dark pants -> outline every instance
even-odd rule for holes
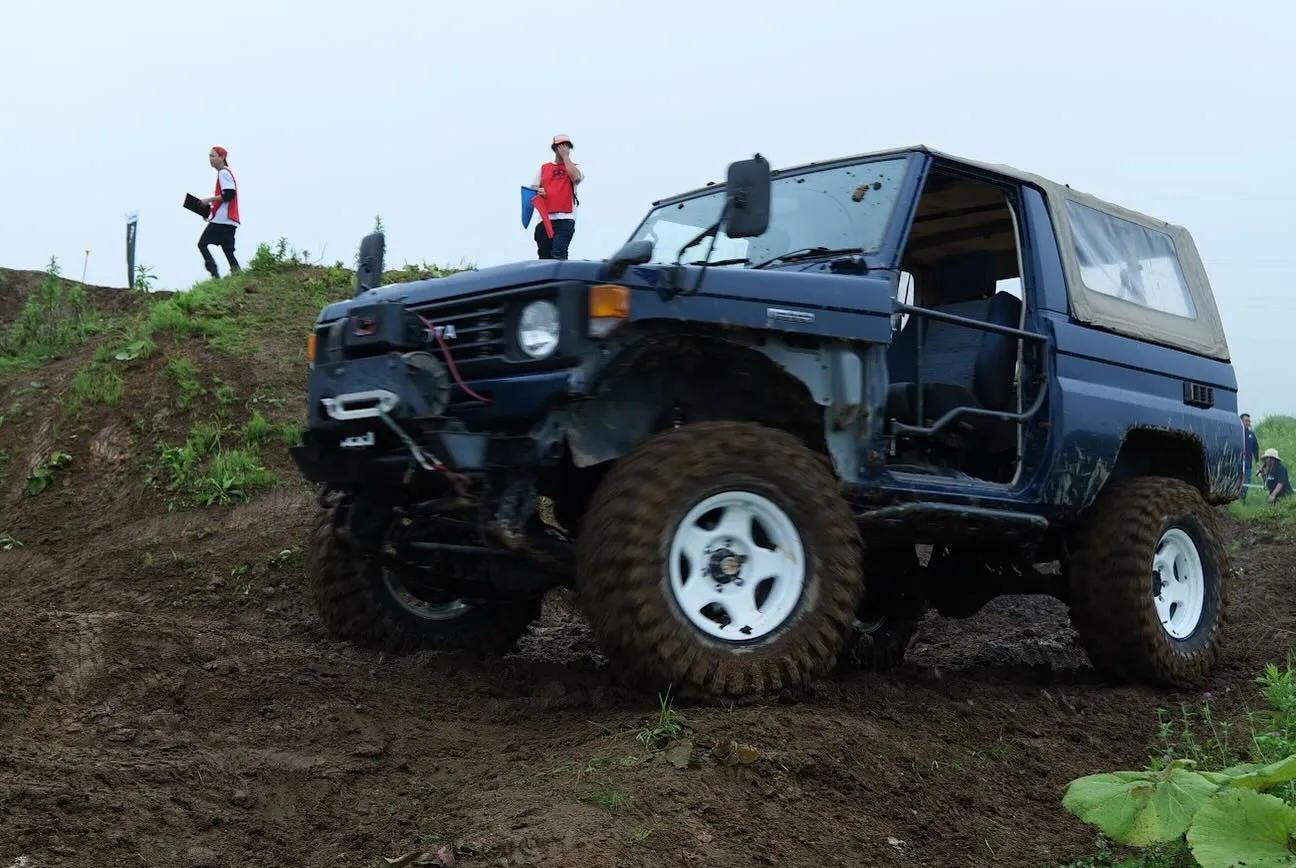
[[[208,248],[211,245],[216,245],[221,249],[229,265],[230,273],[238,273],[241,269],[234,255],[236,226],[229,224],[208,223],[198,241],[198,248],[203,258],[206,270],[214,277],[219,277],[217,266]]]
[[[1241,502],[1246,503],[1249,488],[1245,487],[1252,482],[1253,477],[1252,472],[1253,470],[1251,462],[1244,462],[1243,471],[1244,486],[1242,490],[1240,498]]]
[[[543,221],[538,222],[534,233],[539,259],[551,259],[564,260],[568,259],[569,245],[574,235],[575,223],[574,219],[564,219],[551,220],[551,224],[554,231],[554,236],[551,240],[546,233]]]

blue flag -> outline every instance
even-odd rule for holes
[[[521,186],[521,219],[523,228],[528,228],[534,213],[534,207],[531,200],[537,195],[537,189],[526,186]]]

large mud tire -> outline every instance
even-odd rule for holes
[[[1115,482],[1103,491],[1073,534],[1069,547],[1070,616],[1085,650],[1095,667],[1119,679],[1184,689],[1200,687],[1212,673],[1222,649],[1228,609],[1226,580],[1229,573],[1227,553],[1218,529],[1215,514],[1196,489],[1177,479],[1145,477]],[[1198,589],[1184,595],[1193,601],[1187,619],[1178,616],[1179,636],[1163,625],[1155,594],[1162,581],[1154,575],[1158,549],[1165,555],[1179,551],[1181,565],[1196,561],[1196,576],[1184,584]]]
[[[539,617],[542,601],[539,597],[508,604],[480,605],[450,611],[441,618],[418,614],[393,591],[379,565],[356,559],[335,528],[335,508],[325,508],[317,516],[307,552],[307,572],[312,583],[317,610],[328,633],[336,639],[350,641],[358,646],[400,655],[420,650],[473,652],[487,655],[511,652],[530,624]]]
[[[860,548],[855,522],[828,459],[806,447],[791,434],[750,423],[722,421],[695,423],[657,435],[621,459],[606,476],[590,501],[577,542],[576,597],[602,650],[620,671],[636,673],[641,681],[714,696],[753,697],[802,684],[829,671],[836,662],[863,590]],[[670,555],[678,527],[698,505],[721,493],[755,494],[784,514],[804,553],[804,568],[796,570],[799,592],[793,609],[778,626],[759,638],[730,642],[707,634],[685,615],[671,587]]]

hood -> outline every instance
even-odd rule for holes
[[[342,317],[352,305],[389,301],[398,301],[408,305],[423,304],[449,298],[464,297],[495,290],[568,280],[599,280],[606,263],[587,261],[531,260],[506,264],[434,278],[385,285],[363,293],[355,298],[333,303],[325,307],[318,318],[323,323]]]
[[[800,307],[846,310],[889,316],[891,308],[889,285],[893,275],[838,275],[826,273],[827,265],[799,263],[759,270],[719,267],[708,268],[700,290],[692,299],[727,299],[769,303],[795,303]],[[608,279],[605,261],[561,260],[528,260],[435,278],[385,285],[351,299],[327,305],[317,320],[322,324],[344,316],[352,305],[395,300],[409,306],[495,291],[563,281],[597,282]],[[666,283],[667,269],[657,265],[633,266],[617,281],[634,289],[660,290]],[[689,288],[696,284],[699,267],[685,266],[682,279]]]

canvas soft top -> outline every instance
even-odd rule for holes
[[[1185,228],[1103,200],[1047,178],[1005,165],[971,160],[920,145],[858,154],[776,169],[774,178],[782,174],[919,152],[943,164],[960,165],[1036,187],[1045,196],[1054,225],[1067,284],[1072,317],[1087,324],[1226,361],[1230,360],[1224,330],[1205,269],[1190,233]],[[724,183],[714,183],[652,204],[672,202],[723,189]]]

